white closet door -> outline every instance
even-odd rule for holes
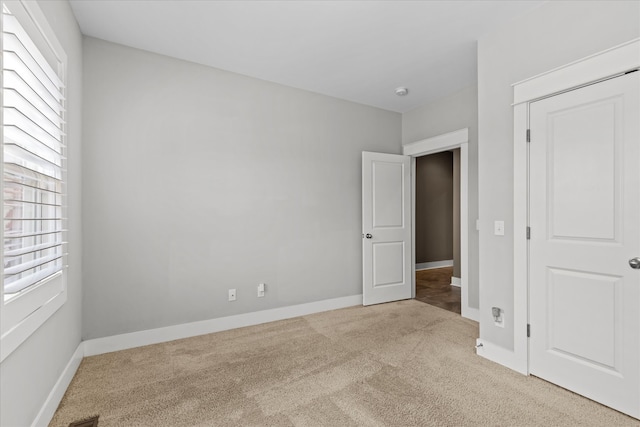
[[[640,112],[639,107],[640,71],[609,80],[532,103],[530,111],[530,222],[531,230],[530,253],[530,373],[635,417],[640,417],[640,269],[632,269],[633,259],[640,256]]]

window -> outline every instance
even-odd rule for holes
[[[37,5],[20,1],[5,1],[2,6],[2,165],[2,182],[4,225],[2,232],[2,338],[1,361],[44,322],[65,301],[65,205],[65,117],[64,54]]]

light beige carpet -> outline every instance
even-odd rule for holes
[[[534,377],[526,377],[475,355],[474,346],[478,331],[477,324],[452,313],[414,300],[368,307],[356,307],[91,357],[84,359],[52,421],[51,426],[65,426],[78,419],[100,414],[99,426],[353,426],[639,426],[640,422]]]

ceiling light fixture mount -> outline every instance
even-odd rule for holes
[[[395,89],[395,94],[398,96],[406,96],[409,92],[407,88],[405,87],[399,87]]]

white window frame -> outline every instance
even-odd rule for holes
[[[20,346],[25,340],[39,328],[67,301],[67,255],[63,259],[63,269],[17,295],[5,301],[4,290],[4,285],[0,286],[0,363]],[[45,56],[56,61],[58,75],[62,81],[66,82],[67,57],[53,30],[49,25],[44,14],[36,2],[28,2],[24,0],[2,0],[2,5],[6,5],[9,10],[18,20]],[[63,218],[67,218],[66,197],[66,163],[63,159],[63,173],[62,177],[63,187]],[[2,115],[0,113],[0,141],[4,141]],[[0,150],[0,173],[3,173],[3,150]],[[4,227],[0,227],[0,240],[4,241]],[[2,252],[4,245],[0,245],[0,259],[4,259]],[[0,179],[0,192],[2,192],[3,179]],[[63,220],[63,229],[66,229],[66,220]],[[2,22],[0,18],[0,32],[2,29]],[[66,236],[63,232],[63,242]],[[0,75],[0,86],[2,81]]]

